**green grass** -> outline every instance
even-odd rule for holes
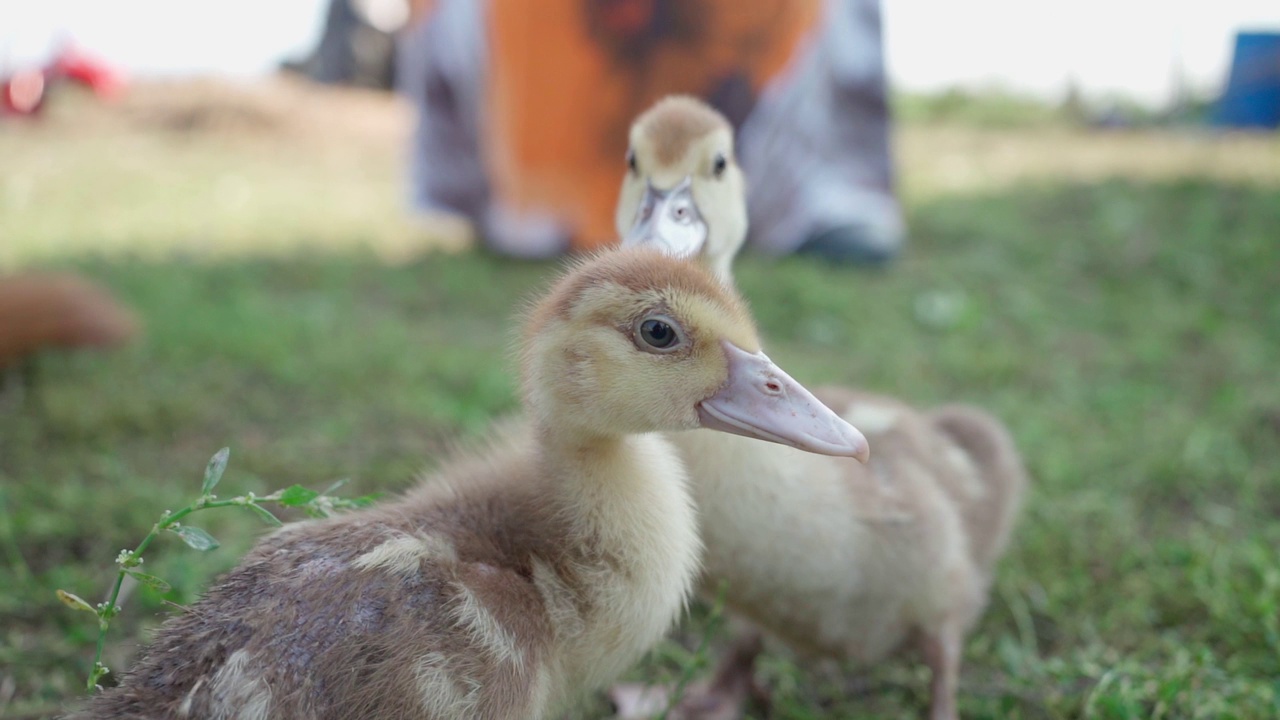
[[[892,98],[895,120],[907,123],[940,123],[988,128],[1006,128],[1069,124],[1082,119],[1061,103],[1054,103],[1027,95],[994,90],[973,92],[960,89],[951,89],[933,93],[895,93]]]
[[[1122,95],[1085,98],[1072,91],[1060,102],[1016,92],[994,88],[975,90],[953,88],[930,93],[895,93],[892,98],[895,121],[902,123],[918,123],[991,129],[1035,128],[1077,126],[1103,119],[1132,128],[1149,128],[1163,126],[1207,126],[1217,97],[1189,96],[1176,108],[1155,108]]]
[[[945,198],[910,210],[913,244],[905,260],[885,273],[850,272],[796,260],[771,265],[747,258],[738,272],[776,360],[802,381],[856,383],[924,403],[966,399],[990,407],[1009,422],[1033,472],[1034,488],[984,620],[967,645],[960,710],[972,718],[1270,718],[1280,714],[1280,401],[1280,190],[1198,183],[1029,186],[996,196]],[[438,255],[391,268],[366,255],[334,255],[293,259],[118,262],[101,259],[80,265],[142,311],[149,331],[145,341],[113,356],[46,358],[40,404],[0,420],[0,715],[39,718],[78,694],[92,656],[96,626],[59,604],[52,590],[62,587],[96,602],[106,590],[116,552],[137,543],[160,512],[194,498],[207,457],[225,444],[234,454],[220,491],[228,495],[300,484],[318,488],[351,476],[346,495],[403,489],[461,436],[482,432],[491,417],[515,409],[506,350],[515,304],[545,282],[553,266],[504,262],[478,254]],[[925,671],[913,660],[888,662],[870,671],[837,673],[802,667],[776,651],[765,658],[760,673],[774,691],[773,718],[880,718],[919,714],[928,699]],[[224,543],[213,554],[194,553],[172,537],[154,545],[145,568],[175,585],[165,598],[139,588],[126,602],[104,660],[121,668],[172,603],[190,603],[215,573],[232,565],[262,527],[248,512],[218,511],[200,522]],[[671,643],[635,676],[670,678],[683,657]],[[705,609],[680,632],[690,647],[698,641]]]

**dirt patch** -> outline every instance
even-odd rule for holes
[[[392,143],[407,136],[413,113],[406,102],[390,93],[316,85],[286,74],[262,80],[240,82],[208,78],[172,80],[147,80],[134,83],[120,100],[106,104],[65,86],[53,99],[48,112],[39,122],[51,130],[69,129],[114,131],[157,132],[204,136],[215,135],[299,140],[340,139]]]
[[[1273,133],[1214,132],[1207,129],[1122,131],[1059,127],[1040,127],[1003,129],[903,123],[896,134],[896,157],[906,193],[912,199],[995,190],[1034,181],[1094,182],[1105,179],[1166,180],[1189,178],[1203,178],[1273,187],[1280,186],[1280,144]]]

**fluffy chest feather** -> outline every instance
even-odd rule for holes
[[[635,662],[665,634],[685,606],[696,577],[701,550],[694,507],[687,486],[685,470],[673,445],[655,434],[631,438],[614,455],[596,460],[601,464],[582,475],[590,480],[576,484],[570,497],[576,535],[583,539],[584,553],[571,572],[585,609],[578,621],[561,621],[562,671],[574,686],[601,687],[617,677]],[[550,580],[541,583],[544,596],[554,597],[564,595]]]

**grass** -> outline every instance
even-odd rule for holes
[[[775,358],[802,381],[857,383],[923,403],[965,399],[990,407],[1009,422],[1034,474],[1034,489],[982,623],[968,641],[960,710],[972,718],[1271,718],[1280,712],[1280,331],[1280,192],[1275,184],[1142,176],[1136,179],[1026,180],[1013,187],[914,195],[909,210],[913,245],[903,261],[885,273],[849,272],[796,259],[770,265],[747,257],[738,272]],[[503,261],[479,254],[431,254],[389,265],[371,247],[401,231],[382,218],[328,253],[267,257],[241,252],[60,259],[43,242],[58,233],[54,219],[28,233],[0,217],[10,261],[70,264],[105,282],[144,315],[146,340],[112,356],[45,357],[38,405],[0,417],[0,648],[0,716],[45,717],[82,692],[98,628],[60,604],[52,591],[60,586],[98,603],[109,586],[117,552],[137,544],[162,510],[179,508],[193,498],[209,454],[230,445],[234,467],[218,489],[227,496],[300,484],[317,489],[349,476],[348,496],[402,489],[460,438],[482,432],[492,418],[515,408],[506,350],[515,303],[545,283],[554,266]],[[774,692],[773,719],[918,716],[928,699],[925,672],[909,659],[858,672],[810,668],[775,649],[763,659],[760,674]],[[137,587],[126,597],[103,661],[122,668],[171,605],[190,603],[216,573],[232,565],[262,528],[252,514],[227,511],[204,516],[199,523],[224,543],[215,553],[194,553],[175,538],[161,538],[148,551],[147,570],[173,584],[168,595]],[[634,677],[676,679],[705,632],[708,609],[699,606],[674,640],[658,650]],[[327,211],[319,205],[316,218],[249,227],[247,236],[266,248],[302,244]],[[93,187],[110,157],[70,171],[70,187]],[[47,196],[47,213],[72,215],[75,192]],[[67,220],[70,236],[92,239],[92,222]],[[125,214],[124,221],[163,240],[164,230]]]

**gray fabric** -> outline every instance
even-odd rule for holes
[[[387,89],[392,86],[394,37],[370,25],[353,8],[350,0],[330,0],[324,27],[319,42],[312,52],[303,59],[285,61],[284,67],[301,73],[319,83]]]
[[[872,242],[895,249],[903,239],[903,220],[894,194],[879,0],[827,0],[817,39],[804,45],[790,67],[766,89],[739,127],[738,153],[749,181],[750,244],[768,254],[788,254],[813,234],[836,226],[857,225]],[[448,210],[468,216],[497,250],[530,257],[561,252],[567,235],[550,214],[513,213],[512,209],[493,207],[482,154],[481,133],[486,36],[482,0],[439,0],[435,16],[402,38],[397,76],[402,90],[418,108],[418,123],[412,147],[412,203],[419,210]]]
[[[442,210],[460,213],[477,222],[484,214],[490,193],[481,146],[485,62],[484,25],[481,3],[473,0],[440,0],[431,19],[407,30],[397,46],[397,89],[415,105],[418,120],[412,140],[410,190],[413,207],[427,211]]]
[[[901,214],[894,194],[879,0],[828,0],[817,41],[809,44],[789,68],[766,89],[739,131],[739,158],[750,182],[749,203],[752,246],[771,254],[788,254],[812,234],[840,225],[862,225],[883,243],[900,243],[903,230]]]

